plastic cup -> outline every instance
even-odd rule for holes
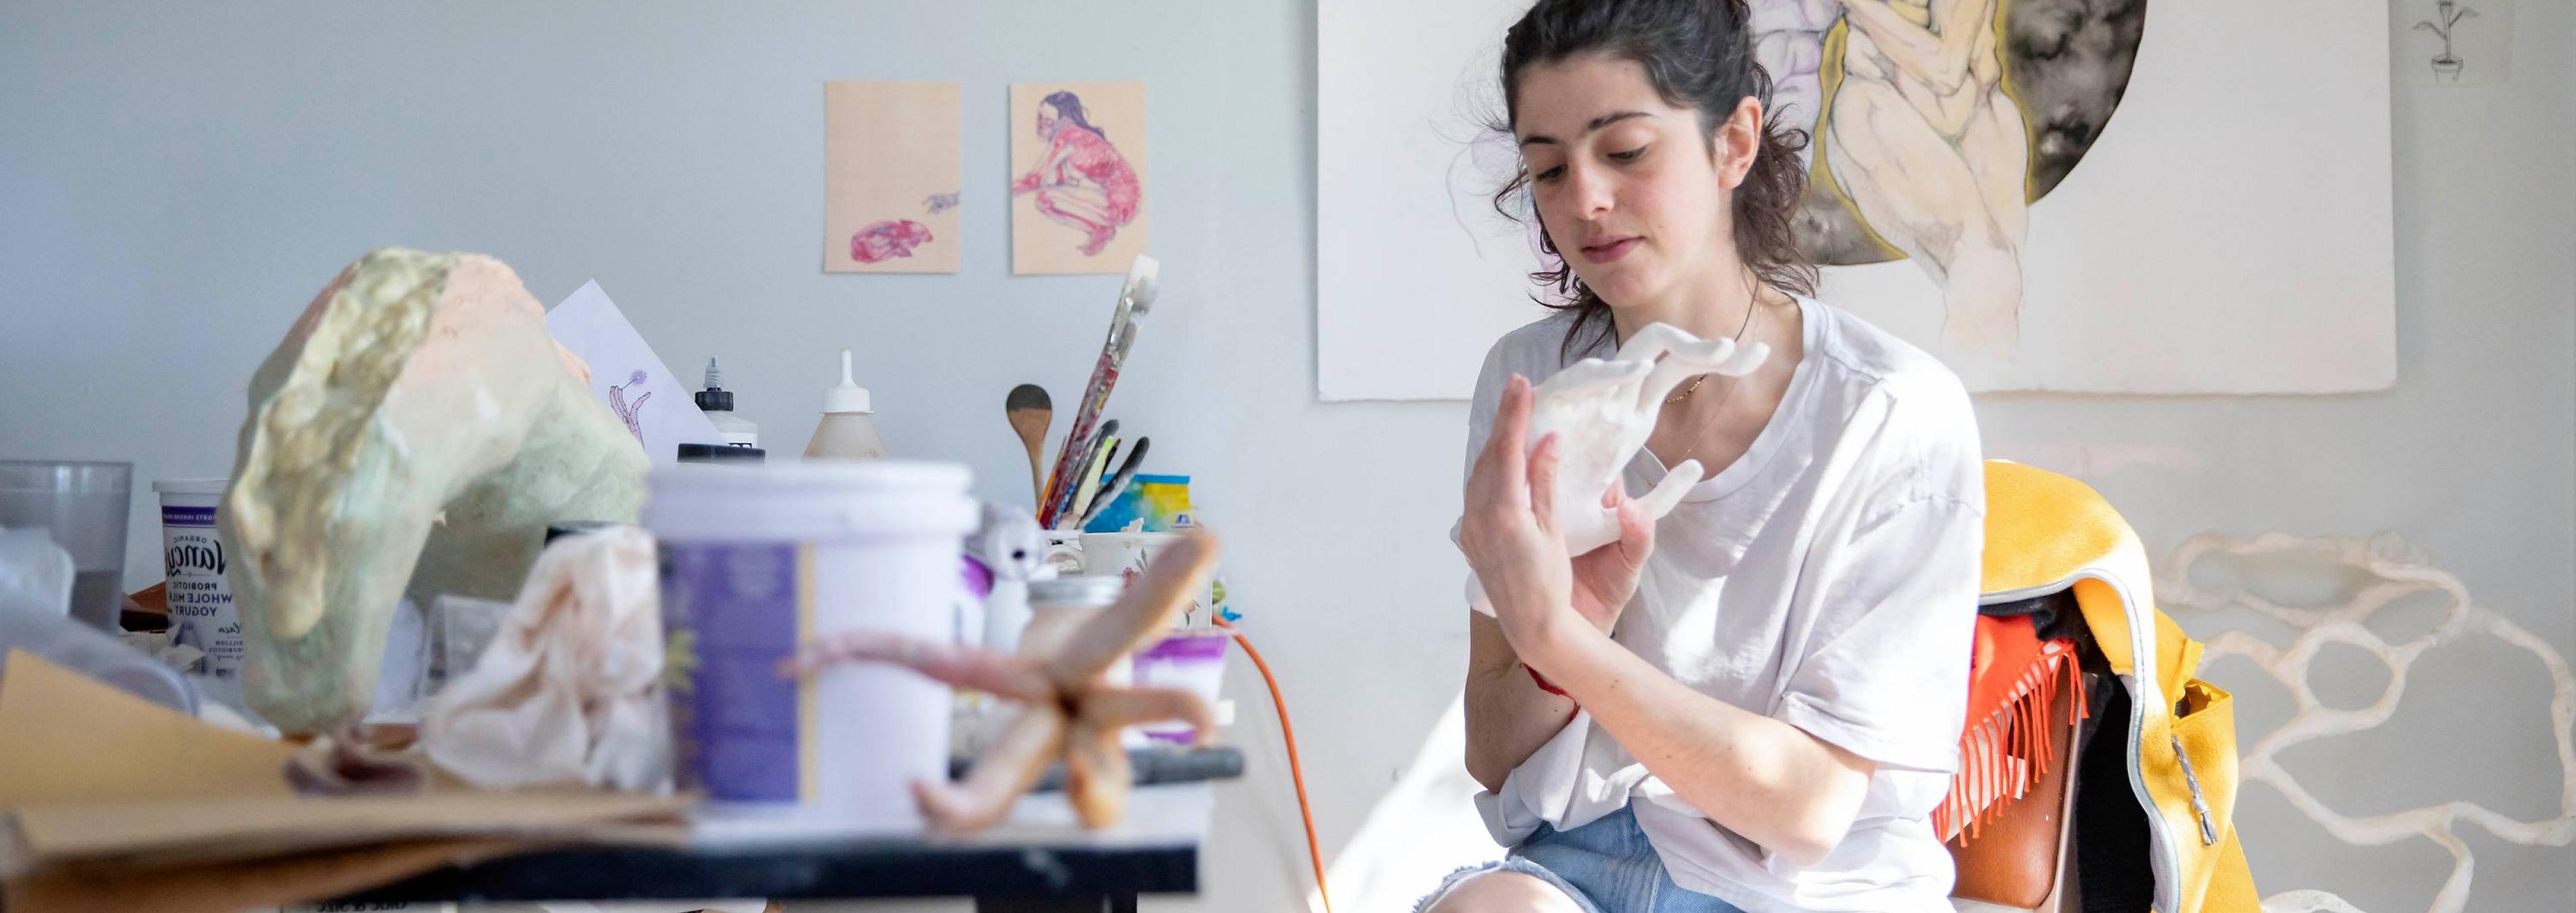
[[[49,536],[72,557],[75,572],[69,616],[104,631],[119,631],[119,611],[123,597],[122,577],[133,474],[132,463],[68,461],[0,461],[0,527],[35,527],[47,529]]]

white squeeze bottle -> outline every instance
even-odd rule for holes
[[[720,387],[721,375],[715,358],[710,357],[705,372],[703,390],[695,394],[694,401],[716,428],[725,444],[733,446],[759,447],[756,425],[735,413],[733,393]]]
[[[823,416],[803,455],[807,459],[880,459],[886,457],[886,451],[873,424],[869,391],[854,384],[852,372],[852,354],[845,348],[841,353],[842,378],[839,384],[826,390]]]

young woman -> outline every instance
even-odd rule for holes
[[[1947,911],[1952,864],[1928,818],[1945,796],[1963,721],[1983,535],[1982,465],[1971,403],[1958,379],[1925,353],[1811,297],[1816,272],[1791,241],[1789,218],[1803,190],[1802,131],[1765,122],[1770,85],[1753,58],[1744,0],[1540,0],[1505,37],[1502,92],[1526,168],[1501,200],[1526,191],[1561,270],[1540,274],[1574,303],[1496,343],[1485,363],[1471,415],[1471,467],[1459,543],[1493,603],[1495,618],[1471,613],[1467,768],[1487,790],[1476,801],[1508,859],[1454,874],[1421,905],[1427,910]],[[1602,498],[1622,513],[1623,540],[1584,555],[1567,555],[1550,516],[1558,440],[1528,440],[1531,384],[1654,323],[1771,346],[1771,358],[1750,376],[1689,381],[1670,397],[1625,484],[1642,490],[1669,466],[1694,458],[1713,472],[1660,524],[1643,523],[1616,484]]]
[[[1113,241],[1119,229],[1133,221],[1141,201],[1141,186],[1131,166],[1098,128],[1089,123],[1078,95],[1060,90],[1045,97],[1038,106],[1035,131],[1049,143],[1039,163],[1013,184],[1012,194],[1033,193],[1040,214],[1085,233],[1085,242],[1078,247],[1084,256],[1095,256]]]

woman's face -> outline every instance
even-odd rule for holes
[[[1044,137],[1052,137],[1059,122],[1057,111],[1053,105],[1042,104],[1037,107],[1036,120],[1036,129],[1039,136]]]
[[[1560,254],[1586,286],[1613,307],[1660,299],[1682,283],[1734,262],[1727,191],[1741,181],[1743,167],[1723,168],[1693,110],[1664,103],[1637,62],[1600,55],[1580,55],[1556,63],[1530,67],[1521,76],[1514,124],[1538,215]]]

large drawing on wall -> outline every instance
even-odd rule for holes
[[[1825,268],[1822,297],[1943,357],[1974,389],[2147,393],[2325,393],[2386,388],[2395,379],[2385,26],[2329,0],[2226,5],[2158,0],[1751,0],[1757,55],[1776,78],[1772,117],[1808,132],[1809,193],[1798,222],[1802,242]],[[1465,398],[1486,344],[1537,315],[1524,275],[1540,265],[1525,227],[1493,211],[1488,199],[1517,163],[1508,141],[1479,128],[1500,110],[1495,70],[1501,33],[1528,5],[1520,0],[1438,0],[1396,8],[1323,0],[1319,12],[1319,391],[1326,400]]]

